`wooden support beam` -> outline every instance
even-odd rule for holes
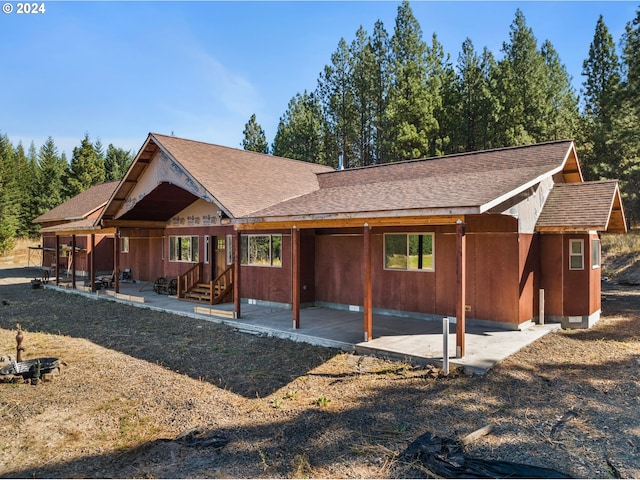
[[[93,294],[96,290],[95,285],[95,234],[90,234],[90,250],[88,254],[89,256],[90,287]]]
[[[56,274],[55,281],[55,285],[58,286],[59,284],[60,276],[59,272],[60,258],[60,237],[56,234],[55,241],[55,276]]]
[[[238,319],[241,318],[241,290],[240,286],[241,278],[241,232],[238,231],[233,237],[233,263],[234,267],[233,272],[233,287],[234,309],[234,318]]]
[[[164,221],[140,220],[124,220],[102,219],[102,227],[106,228],[110,227],[143,228],[155,228],[164,229],[168,223]]]
[[[114,285],[114,290],[117,295],[119,292],[119,246],[120,234],[118,230],[114,235],[114,273],[113,277]]]
[[[364,299],[363,303],[364,307],[364,341],[366,342],[372,340],[372,268],[371,263],[372,259],[371,248],[371,227],[365,223],[364,228],[364,252],[363,256],[364,282],[363,288],[364,294]]]
[[[71,270],[72,284],[72,288],[75,289],[76,287],[76,234],[72,235],[71,256]]]
[[[295,226],[293,226],[292,231],[292,311],[293,329],[300,329],[300,262],[300,230]]]
[[[233,228],[238,231],[291,229],[294,225],[299,229],[306,228],[334,228],[361,227],[365,222],[371,227],[400,226],[452,225],[462,216],[458,215],[429,215],[401,216],[382,217],[347,217],[320,219],[308,218],[289,220],[284,220],[265,221],[259,220],[249,223],[236,223]]]
[[[456,358],[462,358],[465,354],[465,332],[466,312],[465,308],[466,298],[466,244],[465,225],[460,221],[456,226],[456,264],[457,268],[456,321]]]

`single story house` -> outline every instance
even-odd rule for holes
[[[158,277],[177,278],[177,297],[210,303],[233,302],[235,317],[241,318],[241,301],[273,303],[291,308],[294,327],[300,327],[300,309],[313,304],[362,312],[365,342],[373,337],[372,312],[438,319],[455,316],[458,356],[464,355],[464,322],[476,322],[519,330],[541,320],[560,322],[573,328],[589,327],[598,320],[601,308],[600,232],[626,233],[626,224],[617,181],[584,182],[573,141],[568,140],[407,161],[344,170],[158,134],[149,134],[128,172],[116,186],[105,185],[111,196],[91,215],[65,217],[66,223],[45,223],[48,214],[42,215],[44,242],[63,244],[79,235],[91,238],[84,243],[94,250],[94,237],[112,238],[113,252],[104,254],[96,248],[89,278],[105,260],[117,271],[129,270],[134,278],[151,282]]]

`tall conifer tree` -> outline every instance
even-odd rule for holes
[[[438,125],[434,115],[436,106],[428,85],[427,46],[422,37],[422,30],[411,9],[408,1],[404,0],[398,8],[394,32],[391,42],[391,70],[392,78],[389,96],[388,121],[391,138],[390,152],[392,161],[423,157],[430,153],[430,141],[438,134]]]
[[[620,161],[618,149],[613,141],[614,131],[614,116],[619,104],[621,82],[620,65],[613,38],[609,32],[602,15],[597,22],[594,36],[589,48],[589,56],[583,63],[582,75],[586,78],[583,83],[584,115],[583,127],[586,136],[590,141],[582,148],[581,152],[587,179],[616,178],[617,167]]]
[[[242,143],[243,149],[246,150],[265,154],[269,153],[268,145],[264,131],[258,122],[257,123],[255,112],[246,124],[243,133],[244,137]]]
[[[88,133],[86,133],[79,147],[74,147],[67,184],[67,195],[70,197],[74,196],[95,185],[105,182],[105,168],[104,161],[97,153],[94,146],[90,141]]]

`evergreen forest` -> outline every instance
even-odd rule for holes
[[[435,33],[426,39],[408,1],[404,0],[398,7],[392,32],[377,20],[370,33],[361,25],[350,42],[341,37],[328,63],[321,69],[315,90],[294,94],[281,117],[271,146],[254,113],[243,130],[243,149],[335,166],[342,151],[345,169],[389,162],[574,138],[585,180],[619,179],[628,220],[637,224],[640,217],[640,6],[629,21],[621,38],[613,38],[602,15],[594,26],[593,38],[583,61],[581,88],[577,92],[561,59],[550,40],[539,41],[518,9],[499,53],[477,48],[468,37],[454,60],[444,49]],[[91,141],[87,132],[70,159],[59,153],[51,136],[38,150],[33,143],[26,150],[0,131],[0,253],[11,248],[17,237],[37,238],[41,232],[31,220],[95,184],[121,179],[133,159],[133,153],[110,145],[105,149],[99,140]]]

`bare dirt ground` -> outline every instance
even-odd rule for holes
[[[504,361],[483,377],[462,376],[434,379],[426,368],[236,332],[225,326],[45,289],[31,290],[24,268],[0,268],[0,355],[15,354],[17,324],[25,331],[25,358],[52,356],[65,361],[61,375],[33,386],[27,383],[0,384],[0,477],[46,478],[209,478],[411,478],[432,476],[416,459],[403,454],[408,444],[427,431],[443,437],[459,438],[489,423],[495,426],[493,432],[467,447],[469,455],[547,466],[581,478],[640,477],[640,322],[640,289],[608,285],[603,296],[603,318],[594,329],[550,334]],[[177,437],[196,427],[210,446],[192,444]]]

